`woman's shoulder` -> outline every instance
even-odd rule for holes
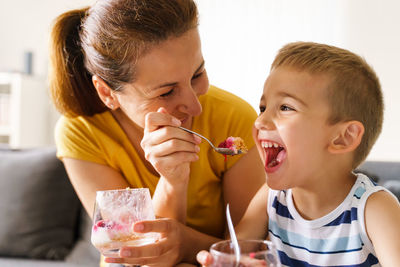
[[[238,117],[247,118],[256,118],[257,114],[253,107],[247,102],[245,100],[234,94],[219,88],[215,86],[210,86],[209,91],[204,95],[199,98],[202,105],[204,114],[212,112],[214,115],[217,114],[233,115]]]
[[[101,128],[103,124],[105,126],[110,124],[110,123],[113,119],[112,115],[108,112],[104,112],[91,116],[81,116],[73,117],[65,116],[61,116],[58,120],[56,124],[56,130],[65,131],[76,129],[80,129],[78,130],[83,131],[93,128]]]
[[[224,107],[234,107],[239,105],[239,106],[254,110],[248,102],[236,95],[232,93],[212,85],[211,85],[206,95],[200,97],[200,101],[213,102],[216,104],[221,105]]]
[[[81,159],[98,163],[104,164],[104,151],[111,151],[123,138],[119,131],[121,131],[110,112],[104,112],[91,116],[86,116],[70,117],[64,116],[60,117],[56,125],[55,132],[55,141],[57,148],[57,155],[59,158],[66,157]]]
[[[230,136],[237,136],[243,139],[249,149],[255,144],[252,137],[252,127],[257,116],[257,114],[252,106],[244,100],[237,96],[214,86],[211,86],[207,94],[199,97],[203,110],[202,114],[194,119],[193,130],[196,130],[209,137],[217,143],[221,142]]]
[[[70,142],[85,142],[97,140],[101,136],[107,136],[113,133],[109,131],[116,131],[116,127],[110,127],[114,123],[113,118],[110,112],[104,112],[91,116],[79,116],[75,117],[61,116],[58,120],[55,127],[55,134],[56,144]]]

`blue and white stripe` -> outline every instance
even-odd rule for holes
[[[283,266],[339,266],[348,267],[352,266],[356,267],[372,266],[376,267],[380,266],[372,245],[365,232],[364,217],[364,209],[367,198],[371,193],[386,189],[376,186],[369,178],[362,174],[358,174],[357,180],[345,200],[333,211],[319,219],[313,220],[306,220],[302,218],[295,208],[292,197],[291,190],[283,191],[270,190],[269,194],[268,217],[269,215],[268,233],[268,237],[277,247],[280,258]]]

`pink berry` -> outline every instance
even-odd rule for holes
[[[226,142],[224,141],[222,142],[217,146],[221,148],[226,148],[227,146]]]
[[[101,220],[97,222],[96,226],[101,227],[102,228],[106,226],[106,225],[105,221]]]

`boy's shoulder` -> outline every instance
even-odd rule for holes
[[[400,251],[400,204],[396,197],[388,191],[381,190],[370,195],[366,203],[364,214],[365,214],[365,224],[366,232],[373,245],[375,251],[377,252],[379,260],[382,265],[388,264],[390,266],[394,266],[392,262],[385,262],[388,260],[392,260],[394,255]],[[400,260],[399,256],[396,261]]]

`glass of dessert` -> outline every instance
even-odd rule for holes
[[[211,267],[262,267],[280,267],[281,265],[276,248],[270,241],[262,240],[238,240],[239,245],[240,249],[240,258],[238,262],[234,252],[234,247],[231,240],[225,240],[213,244],[210,248],[210,252],[212,256],[213,260]]]
[[[118,257],[120,248],[124,246],[138,246],[153,243],[158,239],[159,233],[137,233],[133,232],[133,224],[138,221],[145,220],[151,220],[155,219],[150,193],[148,188],[143,188],[131,189],[98,191],[96,193],[96,199],[93,217],[93,223],[91,237],[92,244],[106,257]]]

